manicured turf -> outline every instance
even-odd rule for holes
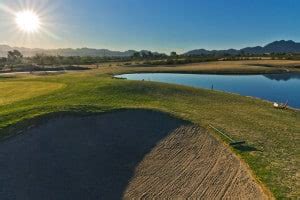
[[[268,187],[277,198],[288,198],[300,196],[299,181],[296,174],[299,167],[299,162],[298,158],[300,146],[300,112],[291,110],[277,110],[272,107],[271,103],[246,97],[219,92],[166,84],[154,83],[145,81],[141,82],[114,79],[108,74],[126,72],[133,69],[121,68],[102,69],[97,71],[65,74],[56,76],[30,77],[30,76],[6,79],[0,79],[0,87],[9,89],[14,84],[14,95],[9,102],[0,106],[0,132],[2,136],[9,134],[7,127],[23,120],[47,113],[66,111],[85,111],[96,112],[124,108],[144,108],[160,110],[167,112],[205,127],[211,124],[225,131],[236,140],[246,140],[249,149],[235,150],[249,165],[258,178]],[[36,89],[26,90],[28,84],[32,87],[42,88],[47,85],[49,89],[46,94],[43,89]],[[0,99],[6,99],[1,90]],[[211,133],[219,137],[212,129]]]
[[[61,88],[63,87],[63,84],[54,83],[40,82],[25,82],[11,81],[9,82],[0,82],[0,89],[1,93],[0,98],[0,106],[13,103],[17,101],[23,100],[37,96],[39,96]]]

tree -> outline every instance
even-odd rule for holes
[[[3,57],[1,57],[0,60],[0,64],[5,64],[7,62],[7,58]]]
[[[18,63],[22,61],[20,60],[24,57],[23,56],[21,52],[17,50],[12,50],[14,51],[8,51],[7,58],[10,63]]]
[[[0,70],[2,70],[7,62],[7,58],[3,58],[5,57],[1,58],[0,59]]]
[[[171,52],[170,56],[173,57],[177,57],[177,53],[175,52]]]
[[[46,56],[42,53],[37,53],[33,58],[32,56],[32,60],[37,64],[40,65],[44,65],[44,61]]]
[[[154,55],[150,50],[148,53],[148,57],[151,58],[155,57],[154,56]]]
[[[140,52],[135,52],[132,57],[135,58],[140,58],[141,57]]]

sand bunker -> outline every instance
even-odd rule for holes
[[[185,199],[267,199],[267,197],[250,175],[246,168],[237,157],[204,130],[192,125],[180,127],[169,136],[162,141],[146,156],[136,169],[134,176],[125,192],[125,199],[131,199],[137,197],[153,199],[164,199],[170,197]]]
[[[192,125],[159,112],[140,110],[127,110],[93,116],[62,116],[50,119],[31,129],[27,130],[22,134],[0,142],[0,199],[56,199],[128,199],[144,197],[149,198],[183,198],[187,197],[209,199],[229,198],[236,199],[262,199],[266,198],[260,186],[255,183],[241,162],[216,140],[208,135],[205,131]]]

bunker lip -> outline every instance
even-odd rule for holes
[[[122,112],[129,111],[136,111],[155,112],[164,114],[166,117],[175,118],[179,118],[169,113],[163,112],[159,110],[155,109],[141,108],[122,108],[112,109],[111,107],[85,106],[81,107],[77,106],[75,107],[71,107],[66,110],[57,112],[49,112],[29,118],[23,119],[11,125],[9,125],[0,129],[0,143],[3,141],[24,133],[26,131],[46,123],[53,119],[57,118],[70,117],[83,117],[96,116],[105,114]],[[185,123],[191,123],[183,119],[178,119]]]
[[[238,183],[239,192],[231,194],[235,196],[241,194],[245,197],[250,197],[254,195],[260,199],[266,198],[261,188],[231,151],[225,150],[226,154],[222,154],[225,147],[202,129],[197,127],[190,123],[171,116],[167,114],[151,110],[126,109],[104,113],[55,113],[37,118],[31,121],[35,126],[30,126],[20,134],[1,141],[0,146],[1,163],[5,163],[0,169],[0,179],[6,182],[0,191],[0,197],[4,199],[9,196],[22,197],[30,199],[44,199],[46,193],[48,199],[64,199],[68,198],[79,199],[85,198],[94,199],[105,198],[140,197],[145,193],[162,197],[177,197],[193,193],[197,195],[200,191],[205,196],[217,193],[221,195],[230,188],[235,188],[237,176],[230,176],[236,173],[242,174],[243,181]],[[159,177],[155,185],[165,185],[163,192],[152,187],[151,178]],[[181,180],[189,179],[195,177],[194,181],[176,182],[179,177],[173,176],[176,170],[186,172],[180,175]],[[193,184],[201,180],[209,187],[202,191]],[[212,185],[216,181],[221,185],[226,183],[226,188],[217,189]],[[142,180],[143,173],[150,174],[148,182]],[[199,172],[198,168],[204,168],[203,173],[193,176]],[[181,188],[177,194],[171,191],[175,188]],[[232,166],[234,173],[230,173],[232,169],[224,166]],[[137,182],[140,190],[135,190]],[[209,170],[214,173],[205,175]],[[177,154],[178,150],[185,154]],[[195,160],[195,152],[199,157]],[[187,184],[182,189],[182,184]],[[219,152],[220,156],[214,153]]]

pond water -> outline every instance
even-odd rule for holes
[[[259,75],[219,75],[197,74],[188,74],[166,73],[140,73],[136,74],[126,74],[115,76],[121,78],[125,78],[131,80],[137,80],[154,81],[167,83],[171,83],[195,87],[218,90],[240,94],[246,96],[251,96],[256,97],[274,102],[283,103],[288,102],[288,105],[295,108],[300,108],[300,73],[269,74]]]

